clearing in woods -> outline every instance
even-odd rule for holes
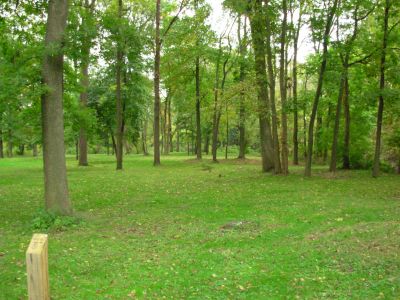
[[[276,299],[283,298],[398,299],[400,292],[400,176],[384,175],[376,179],[371,178],[369,171],[338,172],[333,176],[324,168],[316,167],[315,176],[308,179],[303,178],[303,167],[289,169],[292,173],[287,177],[261,173],[259,163],[231,161],[213,164],[206,160],[200,162],[188,161],[185,155],[173,155],[164,158],[162,167],[153,168],[151,157],[127,155],[123,171],[116,173],[114,156],[91,155],[89,168],[80,168],[72,157],[68,157],[69,190],[78,219],[56,219],[50,229],[44,230],[48,221],[40,209],[43,205],[43,178],[41,159],[22,158],[0,160],[0,299],[25,299],[27,294],[25,261],[25,251],[34,232],[49,231],[49,268],[52,299],[125,299],[136,298],[156,299],[164,297],[178,299]]]

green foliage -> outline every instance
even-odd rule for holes
[[[70,228],[75,228],[81,224],[82,224],[82,219],[72,216],[60,216],[46,211],[42,209],[37,212],[35,216],[31,222],[32,229],[46,232],[51,231],[64,231]]]

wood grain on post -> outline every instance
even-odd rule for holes
[[[47,234],[34,234],[31,241],[26,254],[27,273],[28,289],[28,296],[29,300],[50,300],[49,288],[48,265],[48,238]]]

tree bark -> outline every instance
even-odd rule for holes
[[[220,62],[221,57],[222,53],[222,37],[221,35],[219,42],[219,47],[216,65],[215,83],[214,86],[214,101],[213,118],[212,139],[212,158],[214,162],[217,162],[217,151],[218,141],[219,123],[220,115],[218,99],[219,94]]]
[[[72,213],[72,209],[68,193],[64,139],[63,102],[63,39],[66,26],[68,10],[68,0],[50,0],[48,6],[48,12],[45,41],[45,48],[54,50],[45,52],[42,74],[43,82],[48,88],[46,92],[42,95],[42,121],[43,143],[44,178],[45,188],[45,202],[47,210],[57,214],[68,215]],[[55,48],[58,53],[53,53]]]
[[[89,67],[88,62],[89,58],[88,57],[84,59],[88,61],[82,62],[81,69],[81,83],[83,90],[80,95],[80,104],[83,109],[87,108],[88,92],[89,83],[88,68]],[[82,127],[81,125],[79,136],[79,166],[88,166],[87,151],[87,135],[86,130],[83,125]]]
[[[262,5],[261,0],[255,0],[252,4],[250,18],[250,22],[255,61],[255,69],[258,92],[258,108],[260,131],[260,141],[262,161],[262,171],[266,172],[274,169],[274,151],[270,124],[268,118],[269,111],[268,106],[269,99],[268,98],[267,82],[265,57],[264,32],[263,18],[261,8],[262,10]]]
[[[298,20],[293,39],[294,56],[293,57],[293,68],[292,72],[293,80],[293,84],[292,88],[293,94],[294,117],[293,130],[293,164],[298,166],[299,162],[299,156],[298,127],[298,104],[297,81],[297,64],[298,46],[298,42],[301,25],[302,15],[302,1],[300,1],[300,10]]]
[[[154,143],[153,141],[154,149],[154,157],[153,162],[154,166],[160,165],[160,54],[161,50],[160,33],[160,0],[156,0],[156,23],[155,46],[155,52],[154,75],[154,92],[155,96],[154,101]]]
[[[38,155],[38,147],[37,143],[33,143],[32,146],[32,153],[33,157],[37,157]]]
[[[350,169],[350,119],[350,115],[349,94],[349,84],[348,77],[346,77],[345,80],[345,88],[343,101],[344,111],[345,122],[344,135],[344,139],[343,158],[343,169],[347,170]]]
[[[245,159],[246,151],[246,136],[245,123],[246,119],[245,100],[245,96],[243,88],[240,93],[239,104],[239,152],[238,159]],[[246,16],[244,22],[244,35],[242,40],[241,33],[241,18],[239,14],[238,29],[238,37],[240,57],[241,58],[240,62],[239,79],[243,85],[246,76],[245,71],[245,65],[247,42],[247,35],[246,33],[247,29]]]
[[[340,121],[341,109],[343,99],[345,84],[345,78],[347,75],[345,70],[344,69],[341,76],[340,83],[338,97],[336,106],[335,121],[333,134],[333,138],[331,152],[331,158],[329,171],[331,172],[335,172],[336,170],[337,158],[337,144],[339,132],[339,125]]]
[[[381,135],[383,118],[384,102],[385,78],[385,73],[386,55],[388,35],[389,10],[390,8],[390,0],[386,0],[385,3],[384,24],[383,29],[383,36],[381,56],[380,65],[380,86],[379,84],[380,92],[378,105],[377,124],[374,160],[372,176],[374,177],[378,177],[380,172],[380,163],[381,141]]]
[[[267,16],[266,21],[266,43],[265,47],[267,56],[268,74],[268,81],[270,97],[269,101],[272,113],[272,129],[273,149],[274,171],[275,174],[279,174],[282,173],[281,163],[280,158],[280,149],[278,131],[278,118],[276,108],[276,102],[275,85],[276,87],[275,78],[275,74],[274,67],[275,63],[273,60],[273,55],[271,45],[271,33],[272,35],[271,22],[270,17]],[[264,0],[266,8],[268,11],[269,4],[269,0]]]
[[[200,101],[200,59],[197,55],[195,64],[196,66],[195,76],[196,86],[196,153],[197,159],[202,159],[201,137],[201,122]]]
[[[7,156],[11,158],[12,156],[13,158],[13,139],[12,130],[10,129],[8,129],[8,133],[7,148]]]
[[[123,104],[121,88],[121,78],[123,59],[123,52],[121,42],[120,40],[117,43],[116,71],[116,135],[115,133],[116,139],[116,158],[117,162],[116,169],[121,171],[123,167],[123,132],[124,134],[123,125],[124,121],[123,120],[124,116],[123,115]],[[122,0],[118,0],[118,18],[122,20],[122,15],[123,5]],[[120,39],[120,31],[118,38]]]
[[[317,87],[313,104],[312,111],[309,124],[307,158],[305,170],[305,176],[311,176],[312,159],[313,149],[314,129],[314,125],[318,107],[319,100],[322,92],[323,81],[324,75],[326,69],[328,52],[328,48],[330,31],[332,26],[334,15],[335,15],[338,3],[338,0],[335,0],[332,8],[328,14],[323,39],[323,47],[322,60],[320,68],[318,80]]]
[[[283,16],[281,36],[281,42],[280,53],[280,84],[281,102],[282,108],[281,112],[282,130],[282,134],[281,138],[282,144],[282,173],[287,176],[289,172],[288,167],[288,158],[289,152],[287,138],[288,133],[287,124],[286,104],[287,100],[287,95],[286,72],[285,73],[286,67],[285,52],[286,44],[287,22],[287,0],[283,0],[282,3]]]
[[[85,0],[85,6],[86,14],[82,18],[82,25],[84,32],[84,38],[82,47],[81,52],[82,57],[81,60],[81,85],[83,89],[80,95],[80,104],[83,109],[86,109],[87,105],[88,98],[89,78],[88,72],[90,59],[90,51],[91,39],[85,32],[87,24],[87,20],[88,16],[92,11],[95,2],[93,1],[90,6],[88,0]],[[79,166],[88,166],[88,160],[87,155],[88,150],[87,141],[87,135],[86,128],[81,123],[79,138]]]

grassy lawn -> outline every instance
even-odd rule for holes
[[[49,229],[49,267],[52,299],[272,299],[400,299],[400,177],[388,174],[374,180],[367,171],[338,172],[334,177],[320,167],[309,180],[302,177],[303,168],[291,168],[291,174],[287,177],[262,174],[259,165],[251,161],[242,164],[234,160],[213,165],[207,160],[199,162],[175,155],[163,159],[163,165],[158,168],[152,167],[152,157],[130,156],[125,158],[125,171],[116,172],[114,157],[102,155],[91,155],[89,168],[79,167],[72,157],[67,157],[70,195],[77,215],[82,221],[77,226]],[[0,299],[26,299],[25,252],[32,234],[37,231],[32,226],[43,201],[42,159],[24,158],[0,159]]]

